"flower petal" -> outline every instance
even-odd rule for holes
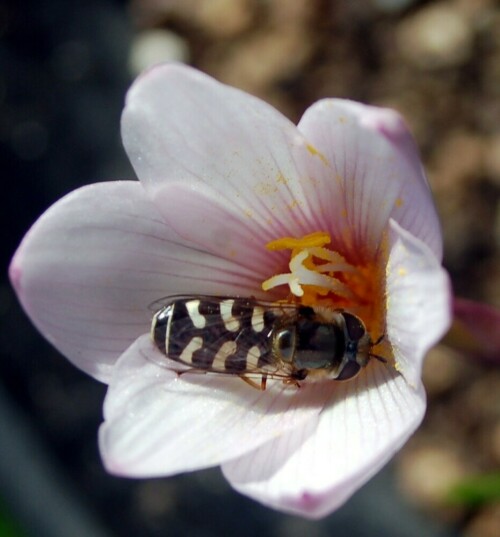
[[[207,248],[214,254],[238,264],[245,270],[254,272],[255,286],[251,294],[258,296],[263,281],[287,264],[287,256],[285,252],[271,252],[265,248],[266,244],[278,236],[287,236],[288,230],[284,227],[278,228],[279,222],[274,226],[266,225],[254,218],[251,213],[244,214],[235,206],[222,202],[213,190],[201,184],[194,191],[190,186],[183,183],[176,182],[163,186],[155,201],[161,205],[166,222],[186,243],[198,248]]]
[[[373,361],[362,374],[352,381],[335,384],[331,399],[321,414],[316,433],[304,435],[299,429],[268,443],[245,456],[223,465],[223,474],[237,490],[269,506],[288,512],[314,518],[325,516],[343,503],[363,484],[378,471],[400,448],[421,422],[425,409],[425,393],[420,383],[416,391],[408,386],[403,377],[385,365]]]
[[[192,372],[179,376],[171,370],[165,357],[158,357],[159,352],[153,345],[148,336],[142,336],[128,349],[116,364],[115,371],[104,405],[105,421],[100,430],[100,450],[107,469],[116,474],[141,477],[169,475],[217,465],[248,452],[292,429],[314,424],[328,396],[327,389],[298,388],[284,385],[282,381],[269,381],[266,391],[255,389],[236,377]],[[158,365],[162,358],[166,367]]]
[[[387,316],[387,335],[392,347],[398,369],[410,384],[417,385],[420,380],[422,364],[426,353],[444,334],[451,324],[451,289],[448,275],[428,247],[422,242],[400,227],[395,221],[391,219],[389,238],[390,245],[387,269],[386,298]]]
[[[34,225],[21,244],[11,263],[10,276],[23,307],[42,334],[62,353],[79,367],[100,380],[107,381],[113,364],[123,351],[140,335],[149,331],[152,312],[148,307],[153,301],[165,296],[182,293],[225,294],[250,294],[255,287],[255,277],[252,272],[236,264],[184,246],[179,238],[164,222],[137,181],[94,184],[75,191],[52,206]]]
[[[187,66],[175,65],[163,65],[150,70],[137,80],[128,93],[126,106],[122,118],[122,136],[126,150],[139,178],[155,201],[163,215],[168,218],[170,209],[164,210],[163,203],[168,196],[161,189],[171,181],[187,184],[194,193],[204,184],[217,195],[221,203],[233,209],[246,222],[249,216],[277,232],[283,224],[290,234],[301,236],[309,230],[306,225],[310,212],[294,159],[294,149],[306,146],[303,137],[292,123],[271,106],[256,98],[223,84]]]
[[[315,203],[320,207],[325,223],[334,222],[335,242],[343,245],[346,250],[354,253],[363,252],[368,248],[367,255],[373,255],[379,244],[389,218],[392,217],[415,236],[425,242],[440,261],[442,254],[442,244],[440,226],[431,195],[419,158],[416,146],[401,116],[394,111],[336,99],[328,99],[317,102],[306,111],[298,126],[321,158],[316,158],[314,167],[305,172],[321,183],[321,188],[311,190],[310,195],[317,193],[318,198]]]

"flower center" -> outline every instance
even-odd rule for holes
[[[288,285],[289,291],[286,301],[311,306],[324,306],[348,309],[362,318],[368,330],[383,333],[384,303],[383,274],[375,262],[361,265],[355,265],[349,262],[341,254],[326,246],[331,244],[331,238],[328,233],[319,231],[299,238],[286,237],[271,241],[265,247],[271,251],[290,250],[289,273],[276,274],[262,283],[262,290],[267,291],[283,285]]]

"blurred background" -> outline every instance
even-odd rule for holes
[[[0,148],[3,187],[1,219],[2,275],[0,299],[0,537],[43,536],[254,536],[440,536],[491,537],[500,535],[500,504],[493,500],[494,473],[500,466],[500,371],[440,345],[429,354],[424,374],[430,402],[424,425],[393,462],[336,513],[314,523],[271,511],[231,491],[217,469],[164,480],[125,480],[105,474],[95,443],[106,388],[72,367],[37,334],[18,305],[6,277],[8,262],[26,230],[47,207],[71,190],[88,183],[135,177],[120,143],[119,120],[126,90],[137,73],[152,63],[168,60],[187,62],[221,80],[263,98],[296,122],[309,104],[323,97],[343,97],[395,108],[405,116],[421,149],[442,220],[445,239],[445,261],[457,294],[500,306],[500,208],[500,11],[495,0],[256,0],[6,1],[0,2]]]

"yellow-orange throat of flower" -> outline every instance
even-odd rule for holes
[[[331,236],[326,232],[318,231],[299,238],[287,237],[274,240],[265,245],[270,251],[291,250],[289,265],[290,272],[274,275],[262,283],[262,290],[267,291],[282,285],[288,285],[290,291],[285,301],[311,306],[323,306],[347,309],[361,318],[374,339],[383,334],[385,313],[384,264],[373,261],[363,264],[355,265],[350,263],[341,254],[326,246],[331,244]]]

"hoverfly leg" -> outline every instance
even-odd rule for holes
[[[261,389],[263,392],[266,388],[267,380],[267,374],[263,374],[261,378]]]
[[[286,378],[284,379],[283,380],[283,384],[287,385],[288,386],[293,386],[300,389],[301,385],[297,379],[293,378]]]
[[[240,378],[246,383],[253,388],[259,390],[265,390],[265,388],[266,382],[261,380],[260,384],[253,380],[241,374]]]
[[[284,384],[291,386],[295,386],[295,387],[300,389],[301,385],[299,381],[306,379],[308,373],[306,369],[299,369],[301,370],[297,370],[293,371],[291,375],[283,380]]]

